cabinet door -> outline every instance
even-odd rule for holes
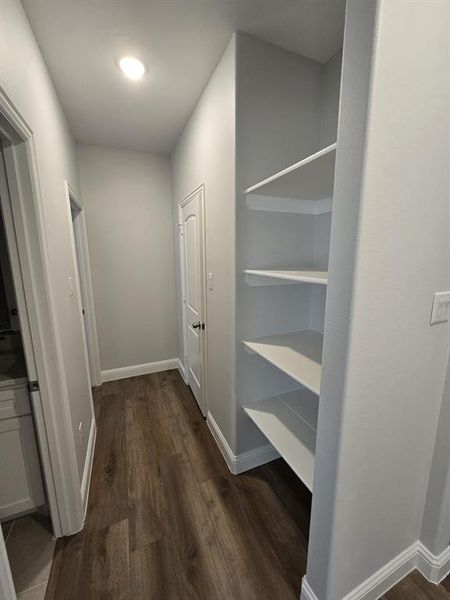
[[[0,421],[0,519],[8,518],[20,513],[36,508],[45,502],[40,465],[32,415],[18,417]]]

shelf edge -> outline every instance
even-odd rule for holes
[[[286,175],[335,150],[338,144],[335,142],[300,161],[278,172],[271,176],[248,188],[244,192],[245,194],[249,194],[257,190],[267,184],[277,180]]]

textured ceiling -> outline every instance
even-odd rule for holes
[[[318,61],[325,62],[342,46],[345,6],[345,0],[49,0],[22,0],[75,137],[79,141],[165,154],[169,153],[173,147],[233,32],[241,30]],[[149,67],[149,74],[138,83],[125,80],[113,62],[124,53],[142,57]]]

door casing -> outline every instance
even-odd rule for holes
[[[50,514],[55,537],[72,534],[82,529],[84,517],[75,447],[72,432],[69,401],[65,379],[62,349],[50,283],[50,275],[43,201],[40,187],[33,131],[0,87],[0,136],[2,141],[5,171],[9,195],[8,201],[13,222],[29,326],[29,340],[34,356],[35,373],[32,372],[33,361],[28,365],[29,377],[39,381],[39,392],[31,394],[38,441],[40,448]],[[61,198],[65,190],[61,180]]]
[[[80,309],[84,309],[84,317],[80,310],[80,317],[82,329],[85,334],[85,339],[87,350],[88,371],[90,374],[91,384],[94,388],[102,384],[98,341],[93,290],[89,254],[85,206],[78,195],[68,181],[64,181],[68,212],[68,216],[73,224],[71,240],[72,250],[78,270],[79,281],[76,282],[77,291],[82,305]],[[72,209],[77,213],[74,220],[72,216]],[[79,246],[79,252],[76,247],[77,242]]]
[[[185,273],[185,256],[182,226],[182,208],[191,201],[194,196],[199,195],[199,200],[201,216],[200,221],[200,234],[202,263],[201,272],[201,320],[205,325],[205,330],[201,333],[202,341],[201,347],[202,361],[203,369],[202,367],[201,382],[202,398],[199,404],[202,414],[206,417],[208,410],[207,375],[207,337],[208,333],[207,322],[207,304],[206,281],[206,251],[205,186],[202,184],[178,202],[178,222],[179,244],[180,260],[181,290],[181,303],[183,338],[183,363],[186,382],[189,383],[187,344],[187,329],[188,325],[186,316],[185,305],[186,292]]]

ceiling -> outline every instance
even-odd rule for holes
[[[160,154],[170,153],[233,32],[240,30],[324,63],[342,47],[345,6],[344,0],[22,0],[75,137],[79,141]],[[125,79],[113,62],[123,54],[131,54],[141,58],[148,64],[149,74],[137,83]]]

